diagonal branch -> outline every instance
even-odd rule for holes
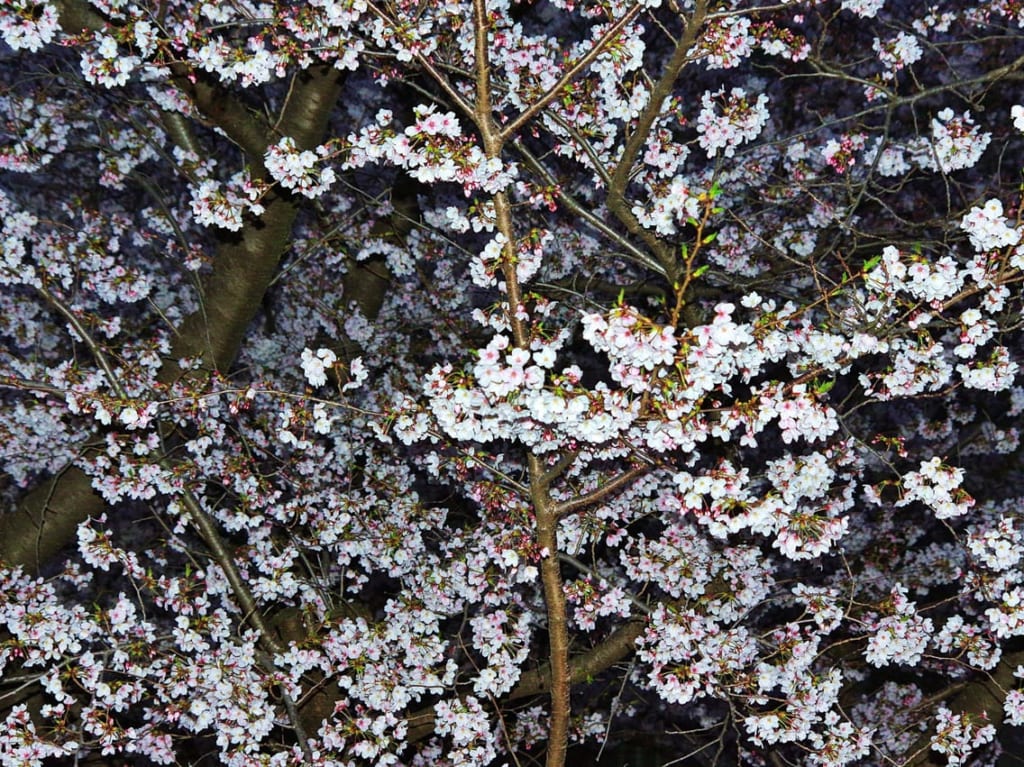
[[[598,503],[613,495],[650,471],[653,466],[647,465],[638,465],[628,470],[592,491],[585,494],[557,504],[553,510],[556,517],[560,519],[588,507]]]
[[[641,636],[647,621],[642,617],[635,617],[618,627],[596,646],[572,658],[569,665],[569,677],[572,684],[584,683],[626,658],[633,652],[636,640]],[[552,686],[552,670],[549,662],[541,667],[522,673],[518,683],[506,697],[507,702],[549,693]],[[433,706],[411,713],[406,720],[408,727],[407,741],[416,742],[433,734],[435,713]]]
[[[201,309],[185,319],[177,330],[171,356],[159,373],[159,381],[165,385],[180,379],[183,373],[177,361],[183,357],[202,357],[205,371],[229,369],[238,352],[246,332],[290,242],[299,206],[293,197],[273,193],[266,199],[266,211],[260,219],[247,221],[240,234],[221,237],[212,270],[201,286]],[[102,513],[105,503],[93,492],[90,477],[72,465],[26,494],[16,512],[0,515],[0,562],[14,566],[19,565],[36,572],[73,538],[80,522]],[[341,92],[340,73],[325,65],[301,74],[292,98],[281,113],[279,124],[303,148],[316,145],[322,140],[330,114]],[[197,86],[196,97],[210,102],[199,104],[208,118],[225,120],[223,128],[246,152],[249,164],[259,167],[271,138],[261,117],[222,96],[220,87]],[[64,3],[62,7],[77,8],[79,3]]]
[[[503,128],[502,135],[503,140],[507,140],[563,93],[563,89],[592,63],[610,44],[628,23],[638,15],[642,6],[637,3],[602,33],[602,37],[581,57],[567,69],[559,79],[549,90]]]
[[[625,196],[633,166],[644,145],[661,110],[664,102],[671,94],[679,77],[689,60],[690,51],[695,44],[708,11],[708,0],[697,0],[694,10],[686,24],[683,36],[679,41],[661,77],[652,90],[647,104],[637,121],[612,174],[612,182],[608,187],[607,207],[622,223],[630,233],[641,238],[658,258],[666,275],[674,281],[677,270],[671,248],[653,233],[641,225],[632,212]]]

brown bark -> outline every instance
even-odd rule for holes
[[[637,120],[615,168],[608,188],[607,203],[608,208],[632,235],[639,237],[650,249],[657,259],[666,277],[673,282],[678,278],[679,269],[676,259],[675,248],[641,225],[632,212],[631,202],[625,196],[635,161],[644,146],[666,98],[671,95],[677,81],[689,60],[690,52],[695,44],[708,12],[707,0],[697,0],[694,10],[687,21],[682,38],[678,42],[672,56],[654,87],[647,104]]]
[[[637,617],[619,626],[594,648],[569,660],[569,682],[574,685],[588,681],[629,656],[633,651],[636,640],[642,633],[646,623],[645,618]],[[541,667],[523,673],[518,683],[503,700],[512,701],[549,693],[552,686],[552,668],[550,662]],[[434,728],[434,711],[432,706],[413,713],[407,718],[408,730],[407,738],[409,742],[416,742],[430,736]]]
[[[177,331],[171,355],[160,375],[161,384],[180,378],[177,360],[184,356],[202,356],[207,370],[228,370],[290,243],[299,204],[290,196],[273,194],[266,200],[266,212],[259,219],[247,221],[240,233],[220,238],[212,270],[200,287],[201,309],[184,320]],[[104,502],[92,489],[90,479],[75,466],[69,466],[28,493],[14,512],[0,515],[0,562],[36,572],[72,539],[79,523],[104,511]],[[185,71],[177,73],[177,82],[193,99],[198,109],[242,148],[253,171],[262,173],[262,156],[276,135],[263,116],[251,111],[220,86],[200,79],[190,82]],[[341,92],[340,72],[323,65],[298,75],[277,123],[281,135],[291,135],[301,150],[322,142],[329,116]],[[86,4],[67,0],[58,4],[62,24],[69,33],[104,27],[105,21]]]
[[[571,712],[571,689],[572,679],[570,670],[567,610],[563,581],[561,576],[557,535],[558,520],[547,499],[547,493],[545,489],[540,492],[544,499],[535,499],[536,528],[537,542],[546,552],[540,564],[540,573],[547,612],[549,648],[551,715],[548,734],[547,767],[562,767],[565,763],[568,744],[568,729]],[[532,464],[538,461],[531,455],[531,474],[534,474]]]

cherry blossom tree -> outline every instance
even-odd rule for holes
[[[785,0],[318,0],[292,3],[83,0],[0,0],[0,338],[0,489],[8,509],[0,517],[0,760],[3,764],[452,765],[564,763],[573,744],[605,745],[624,730],[658,732],[678,756],[701,764],[914,765],[994,764],[1007,726],[1024,724],[1024,574],[1020,484],[1022,223],[1024,8],[1019,1]]]

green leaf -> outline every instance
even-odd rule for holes
[[[864,261],[863,266],[863,272],[867,272],[875,268],[881,261],[881,255],[878,255]]]

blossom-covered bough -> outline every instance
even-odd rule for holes
[[[1024,13],[1018,2],[655,0],[311,0],[299,3],[0,1],[0,386],[4,514],[0,515],[0,764],[426,765],[564,764],[573,744],[607,744],[639,726],[659,732],[669,753],[705,764],[994,764],[1002,724],[1024,724],[1024,572],[1020,490],[1022,220]]]

